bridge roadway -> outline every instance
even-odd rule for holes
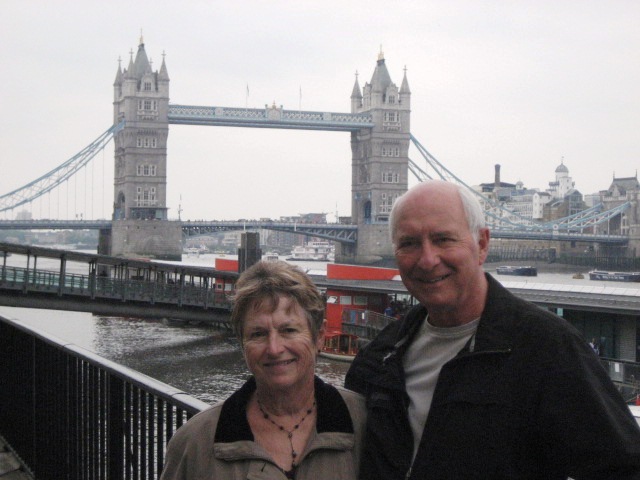
[[[203,220],[195,221],[189,220],[185,221],[175,221],[181,225],[184,236],[195,236],[224,231],[240,231],[266,229],[312,236],[346,244],[355,244],[357,240],[357,226],[348,224],[336,224],[326,223],[322,224],[289,222],[280,222],[269,220],[207,221]],[[90,230],[111,229],[113,221],[104,219],[94,220],[55,220],[45,219],[43,220],[0,220],[0,230]]]
[[[195,236],[224,231],[242,231],[263,229],[294,233],[316,237],[345,244],[355,244],[357,240],[358,225],[329,223],[321,224],[290,222],[282,222],[267,220],[208,221],[204,220],[188,221],[175,221],[180,223],[185,236]],[[592,234],[574,232],[533,230],[529,228],[516,229],[491,228],[491,238],[531,240],[565,241],[576,242],[597,243],[609,245],[624,245],[628,243],[630,237],[624,235]],[[113,221],[104,219],[94,220],[45,220],[0,220],[0,230],[66,230],[111,229]]]
[[[228,296],[238,275],[236,272],[218,271],[212,268],[189,266],[138,259],[131,259],[47,248],[0,243],[0,305],[6,306],[92,312],[100,315],[150,317],[212,323],[227,327],[231,305]],[[515,280],[502,283],[517,295],[547,308],[570,308],[581,311],[604,312],[636,316],[640,310],[640,289],[635,288],[548,284]],[[407,290],[400,281],[364,281],[329,279],[322,275],[311,275],[314,282],[321,290],[330,287],[346,287],[355,291],[376,291],[407,296]]]

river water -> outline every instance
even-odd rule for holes
[[[143,373],[183,391],[203,401],[211,403],[225,399],[242,384],[249,375],[237,341],[232,335],[224,335],[219,331],[207,326],[168,326],[159,319],[146,319],[98,316],[89,313],[5,307],[0,307],[0,316],[17,320],[95,353],[105,358]],[[587,274],[585,279],[574,279],[570,272],[539,273],[537,277],[507,277],[496,275],[499,281],[522,281],[553,284],[574,284],[593,286],[640,288],[640,284],[589,281]],[[342,385],[349,363],[319,358],[317,372],[324,380],[336,385]],[[215,261],[213,253],[196,256],[185,256],[181,264],[213,266]],[[304,269],[320,272],[326,272],[326,264],[319,262],[295,262]],[[46,268],[39,262],[38,267]]]
[[[105,358],[138,371],[181,390],[201,400],[211,403],[225,399],[242,384],[249,375],[238,342],[232,334],[224,335],[218,330],[205,326],[177,326],[167,325],[160,319],[146,319],[99,316],[88,313],[50,310],[4,307],[0,306],[0,316],[21,322],[95,353]],[[349,363],[319,358],[317,372],[324,380],[336,385],[342,385]],[[184,257],[183,264],[205,266],[213,266],[215,261],[213,253],[204,255]],[[315,262],[297,262],[302,268],[326,272],[326,265]],[[49,268],[44,258],[38,260],[38,268]],[[23,265],[13,256],[8,258],[8,264]],[[58,270],[57,262],[52,262],[51,269]]]

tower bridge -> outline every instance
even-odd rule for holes
[[[168,70],[164,58],[159,70],[153,71],[141,38],[135,58],[132,53],[127,69],[118,64],[114,86],[113,125],[79,153],[53,170],[22,187],[0,197],[0,211],[12,210],[54,190],[74,176],[96,156],[110,140],[114,140],[114,177],[113,212],[111,220],[67,220],[0,221],[0,229],[100,229],[99,253],[126,256],[153,256],[160,259],[177,259],[181,257],[182,237],[226,230],[270,229],[315,236],[337,242],[336,262],[369,263],[392,257],[387,225],[393,201],[408,189],[409,172],[421,181],[433,178],[454,182],[471,189],[484,205],[486,217],[494,238],[595,243],[601,248],[640,248],[640,229],[637,211],[639,191],[605,207],[602,203],[582,212],[549,222],[537,222],[509,210],[499,201],[468,186],[446,166],[435,159],[410,131],[411,93],[405,69],[400,88],[392,81],[382,52],[378,57],[371,79],[361,87],[357,75],[351,93],[351,109],[350,113],[292,110],[286,110],[274,104],[260,109],[217,106],[195,106],[170,103]],[[350,225],[246,221],[239,222],[219,221],[184,222],[169,220],[167,202],[167,141],[170,124],[267,128],[345,132],[350,134],[352,176]],[[417,164],[408,156],[412,145],[423,161]]]

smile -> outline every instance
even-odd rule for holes
[[[291,360],[286,360],[274,362],[270,362],[264,363],[265,367],[272,367],[283,366],[288,365],[295,362],[295,359],[289,359]]]
[[[430,279],[418,279],[419,282],[430,284],[434,284],[443,280],[449,277],[451,275],[449,274]]]

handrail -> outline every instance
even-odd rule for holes
[[[60,272],[40,269],[35,270],[19,267],[0,266],[0,287],[10,290],[20,290],[24,293],[35,292],[44,292],[104,299],[118,299],[124,301],[142,301],[154,303],[182,304],[205,308],[214,308],[230,310],[231,303],[224,293],[215,290],[215,285],[196,284],[192,285],[186,283],[182,286],[174,283],[133,279],[126,279],[103,277],[74,273],[66,273],[62,277]]]
[[[156,479],[162,469],[166,444],[175,430],[196,413],[208,407],[205,403],[153,378],[103,358],[83,348],[20,322],[0,317],[0,433],[36,479]]]

